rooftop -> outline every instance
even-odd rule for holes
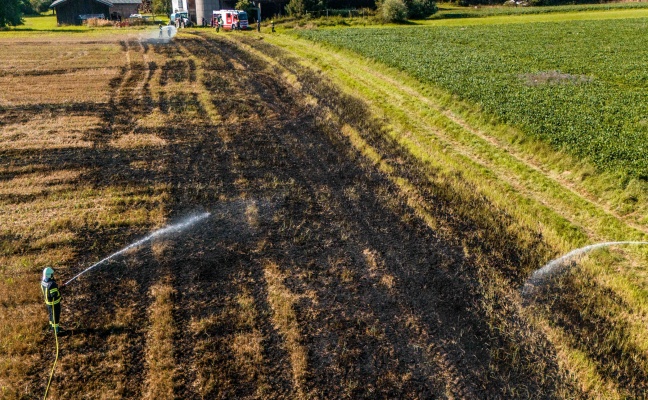
[[[110,7],[111,7],[117,4],[139,4],[143,1],[141,0],[93,0],[106,5]],[[50,6],[50,8],[53,8],[64,3],[68,1],[69,0],[55,0]]]

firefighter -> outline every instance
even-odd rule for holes
[[[60,289],[64,287],[64,283],[59,289],[59,287],[54,279],[54,270],[50,267],[46,267],[43,271],[43,275],[41,284],[41,288],[44,298],[46,306],[48,310],[51,329],[55,331],[57,335],[64,333],[64,330],[59,327],[61,306],[61,296]]]

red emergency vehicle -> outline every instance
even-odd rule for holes
[[[220,27],[225,30],[248,29],[248,17],[246,12],[241,10],[218,10],[213,12],[212,23],[215,27],[218,22],[220,22]]]

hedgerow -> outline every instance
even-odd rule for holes
[[[637,18],[621,20],[556,22],[486,26],[362,29],[303,31],[299,35],[349,49],[405,71],[425,82],[430,82],[478,105],[504,122],[519,127],[525,134],[548,142],[556,149],[589,159],[601,170],[620,172],[628,181],[634,178],[648,181],[648,70],[644,67],[648,54],[645,31],[648,19]]]

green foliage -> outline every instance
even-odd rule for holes
[[[25,15],[40,15],[40,13],[49,11],[49,6],[52,4],[53,0],[21,0],[21,12]]]
[[[578,21],[485,26],[361,29],[303,31],[300,35],[341,46],[405,71],[422,81],[429,82],[478,105],[501,121],[517,127],[528,136],[547,142],[555,149],[565,151],[575,156],[588,159],[601,170],[616,172],[629,182],[634,178],[648,182],[648,70],[642,67],[648,57],[648,49],[645,45],[645,18],[620,20]]]
[[[285,9],[288,15],[291,16],[296,17],[300,17],[304,15],[306,10],[304,0],[290,0],[290,2],[286,5]]]
[[[32,5],[35,10],[36,10],[40,13],[46,12],[50,10],[50,6],[53,2],[53,0],[31,0]]]
[[[437,10],[436,2],[433,0],[406,0],[406,3],[408,11],[408,18],[413,19],[421,19],[426,18],[435,13]]]
[[[405,21],[408,15],[408,10],[407,6],[403,0],[384,0],[379,7],[380,14],[383,20],[387,22],[400,22]]]
[[[290,0],[290,2],[286,5],[285,9],[288,15],[292,17],[300,17],[304,15],[309,12],[315,12],[325,10],[327,7],[327,0]]]
[[[152,5],[153,13],[157,15],[162,14],[160,15],[165,15],[169,16],[171,14],[172,10],[171,1],[169,0],[153,0]]]
[[[22,23],[22,15],[21,10],[22,0],[2,0],[0,3],[0,27],[10,26],[14,26],[18,25]]]
[[[235,6],[235,9],[244,11],[248,14],[248,18],[249,17],[257,14],[251,12],[254,7],[254,5],[249,1],[251,0],[238,0],[238,1]]]
[[[30,1],[31,0],[21,0],[20,3],[20,9],[22,14],[25,15],[37,15],[38,13]]]

